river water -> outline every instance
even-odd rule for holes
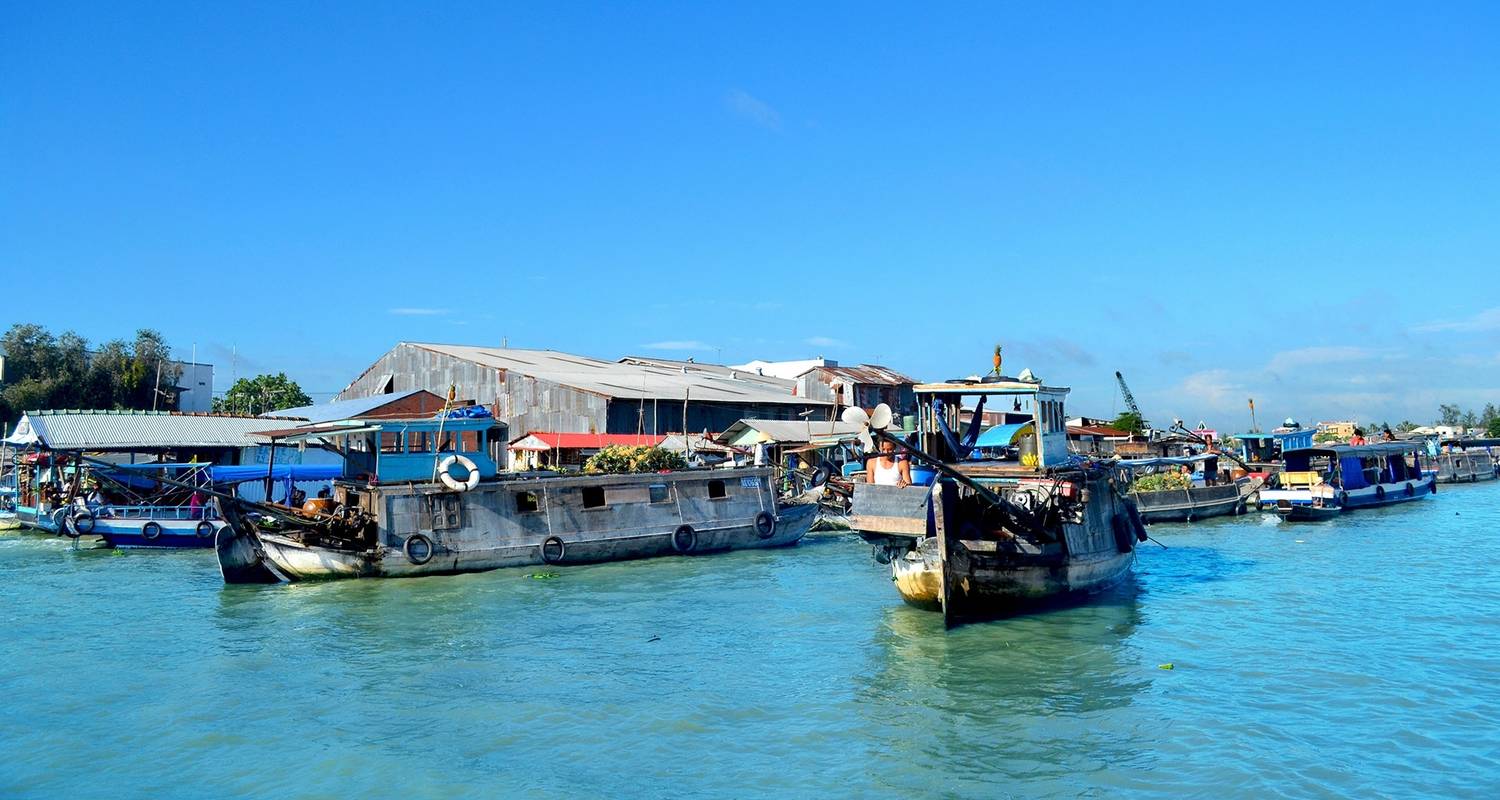
[[[1452,488],[1410,506],[1359,512],[1328,523],[1285,524],[1261,515],[1151,528],[1166,548],[1143,546],[1132,583],[1092,604],[944,632],[939,615],[904,606],[866,547],[850,536],[810,539],[792,549],[569,568],[548,579],[524,569],[454,577],[254,587],[221,585],[212,553],[76,550],[62,540],[22,534],[0,537],[0,797],[209,797],[1119,797],[1495,797],[1500,787],[1500,483]]]

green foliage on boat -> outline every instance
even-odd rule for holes
[[[1178,472],[1168,472],[1142,475],[1136,478],[1133,484],[1134,492],[1149,492],[1171,490],[1177,490],[1191,488],[1192,482],[1188,475]]]
[[[583,471],[587,474],[634,474],[687,469],[687,463],[680,453],[656,447],[644,447],[609,446],[604,448],[586,461]]]

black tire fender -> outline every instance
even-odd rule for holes
[[[216,528],[209,520],[201,520],[195,527],[195,533],[200,538],[208,538],[214,535]]]
[[[75,531],[79,534],[91,534],[95,528],[96,518],[92,511],[88,509],[81,509],[75,513],[70,517]]]
[[[551,564],[559,564],[566,558],[566,544],[560,537],[550,536],[540,544],[540,554],[544,563]]]
[[[754,521],[754,526],[757,536],[761,539],[768,539],[775,535],[776,529],[776,521],[774,516],[768,512],[762,511],[755,516]]]
[[[674,550],[682,555],[692,552],[695,548],[697,543],[696,533],[691,526],[685,524],[678,527],[671,536],[671,542]]]
[[[406,558],[414,565],[422,565],[428,563],[433,557],[435,553],[435,544],[432,538],[423,533],[415,533],[406,537],[401,548]],[[414,542],[421,549],[414,553]]]
[[[141,532],[142,537],[149,541],[154,541],[160,537],[162,533],[162,526],[155,520],[146,522],[142,527]]]

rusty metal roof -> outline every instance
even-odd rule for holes
[[[823,366],[814,368],[808,372],[823,372],[836,377],[842,378],[856,384],[889,385],[915,385],[917,380],[884,366],[868,364],[861,364],[853,367],[835,366]]]

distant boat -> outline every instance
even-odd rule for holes
[[[1328,445],[1289,450],[1284,453],[1285,469],[1274,476],[1272,486],[1260,492],[1261,506],[1291,520],[1324,519],[1345,511],[1385,506],[1419,500],[1436,492],[1436,473],[1423,467],[1425,448],[1420,442],[1399,441],[1360,445]]]
[[[1493,449],[1500,446],[1500,439],[1452,439],[1441,442],[1441,451],[1432,459],[1437,469],[1437,482],[1446,484],[1495,480],[1500,475],[1500,469]]]
[[[334,482],[333,498],[306,510],[284,509],[225,498],[220,500],[229,526],[219,534],[215,546],[226,583],[267,583],[362,577],[403,577],[484,571],[508,567],[566,565],[793,545],[805,535],[816,511],[815,505],[778,506],[771,468],[702,469],[634,474],[500,477],[488,445],[505,443],[505,425],[487,417],[352,421],[268,432],[275,442],[319,442],[343,450],[350,476]]]
[[[1115,488],[1112,467],[1067,452],[1064,400],[1069,389],[1042,385],[1039,381],[997,377],[917,386],[919,445],[907,446],[915,464],[929,464],[940,472],[934,485],[894,486],[860,482],[854,485],[852,526],[875,547],[877,561],[890,564],[894,586],[908,604],[941,610],[947,624],[1020,612],[1060,600],[1084,598],[1115,585],[1129,576],[1137,542],[1146,536],[1134,502]],[[1024,413],[1030,420],[997,427],[978,436],[983,400],[995,400],[1009,414]],[[980,437],[1003,450],[1018,449],[1016,459],[973,458]],[[955,435],[966,398],[980,398],[968,433],[961,440]],[[885,415],[878,407],[870,426],[878,430]],[[892,434],[879,432],[881,440],[898,441]]]

